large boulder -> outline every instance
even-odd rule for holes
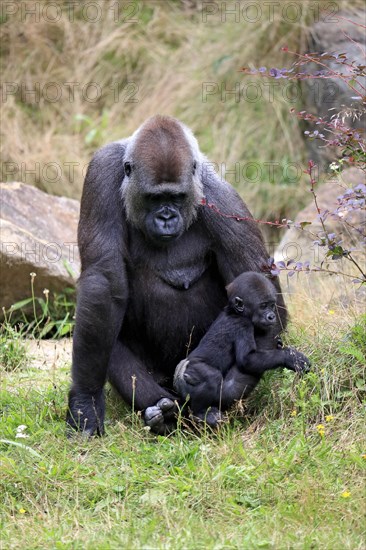
[[[79,215],[79,202],[68,198],[49,195],[34,187],[16,182],[0,184],[1,205],[0,226],[1,233],[0,242],[0,270],[1,274],[0,297],[0,307],[9,307],[13,304],[31,296],[30,273],[36,273],[34,280],[35,295],[41,296],[44,289],[61,293],[66,287],[75,287],[80,271],[80,261],[77,246],[77,227]]]
[[[365,17],[364,10],[357,10],[340,12],[331,17],[324,17],[313,25],[310,32],[309,51],[320,53],[346,54],[348,63],[353,62],[357,65],[365,65],[366,36],[364,27]],[[310,113],[329,119],[338,115],[345,125],[352,128],[364,128],[366,121],[366,111],[360,100],[356,100],[356,92],[350,88],[346,82],[339,78],[307,79],[302,81],[303,101],[304,109]],[[309,150],[309,157],[313,160],[323,169],[334,159],[334,149],[319,146],[319,141],[306,139],[306,144]],[[331,72],[348,74],[348,70],[336,61],[326,59],[324,62]],[[363,94],[366,81],[365,76],[358,76],[354,88]],[[325,68],[316,64],[310,64],[304,70],[314,73]],[[314,123],[305,124],[309,130],[315,130]]]

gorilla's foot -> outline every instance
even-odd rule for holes
[[[100,436],[104,434],[104,413],[105,409],[104,400],[104,395],[103,390],[101,390],[95,394],[88,394],[81,392],[74,388],[71,388],[69,395],[69,405],[66,418],[67,428],[67,434],[69,438],[75,431],[81,431],[85,436],[89,437],[95,435]]]
[[[175,419],[177,411],[176,403],[171,398],[163,398],[158,401],[156,405],[146,408],[144,414],[144,420],[146,425],[150,427],[153,432],[163,436],[173,430],[176,424]]]
[[[197,420],[199,424],[203,422],[203,423],[207,424],[210,428],[214,429],[218,428],[220,424],[224,421],[224,417],[218,408],[212,407],[206,411],[199,412],[193,416],[193,420]]]

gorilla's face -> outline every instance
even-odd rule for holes
[[[180,237],[185,229],[183,214],[184,207],[187,202],[187,195],[183,193],[174,194],[169,191],[164,193],[148,194],[144,195],[145,211],[144,233],[155,243],[166,243]]]
[[[265,331],[275,324],[276,320],[276,312],[275,314],[276,303],[272,296],[264,297],[264,301],[259,302],[259,303],[254,305],[253,309],[252,318],[253,325],[257,328]]]
[[[260,330],[267,331],[276,323],[276,296],[275,289],[271,282],[264,276],[258,273],[248,272],[240,275],[227,287],[229,302],[231,307],[235,312],[251,321],[255,328]]]
[[[189,226],[195,218],[202,194],[201,182],[197,174],[197,162],[192,145],[186,135],[182,126],[172,118],[159,123],[148,121],[132,139],[126,150],[124,166],[125,176],[122,186],[122,194],[128,219],[130,223],[141,230],[149,241],[158,246],[167,244],[179,238]]]

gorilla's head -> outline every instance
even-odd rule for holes
[[[250,320],[256,329],[266,331],[276,323],[276,289],[269,279],[265,275],[255,272],[247,272],[241,274],[231,283],[227,287],[227,291],[229,302],[229,308],[238,315],[243,316]]]
[[[180,237],[195,219],[202,196],[201,172],[202,158],[197,142],[190,130],[173,118],[159,115],[149,119],[139,128],[128,142],[123,163],[125,174],[122,185],[122,196],[129,222],[140,229],[149,240],[157,245],[166,244]]]

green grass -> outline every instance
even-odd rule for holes
[[[248,402],[231,414],[230,422],[217,433],[192,433],[181,427],[169,437],[156,437],[148,432],[137,415],[133,415],[108,389],[106,438],[85,440],[81,437],[66,440],[64,423],[69,371],[67,363],[44,369],[36,368],[29,357],[28,365],[11,371],[2,371],[0,442],[1,458],[1,548],[132,549],[148,548],[201,549],[241,548],[360,550],[365,547],[365,483],[366,457],[364,408],[365,404],[365,361],[354,358],[354,348],[363,358],[366,350],[365,320],[342,320],[343,329],[333,339],[320,330],[315,343],[310,329],[296,327],[290,331],[290,340],[312,357],[312,372],[300,379],[288,371],[268,373]],[[16,438],[17,428],[24,424],[27,438]]]

